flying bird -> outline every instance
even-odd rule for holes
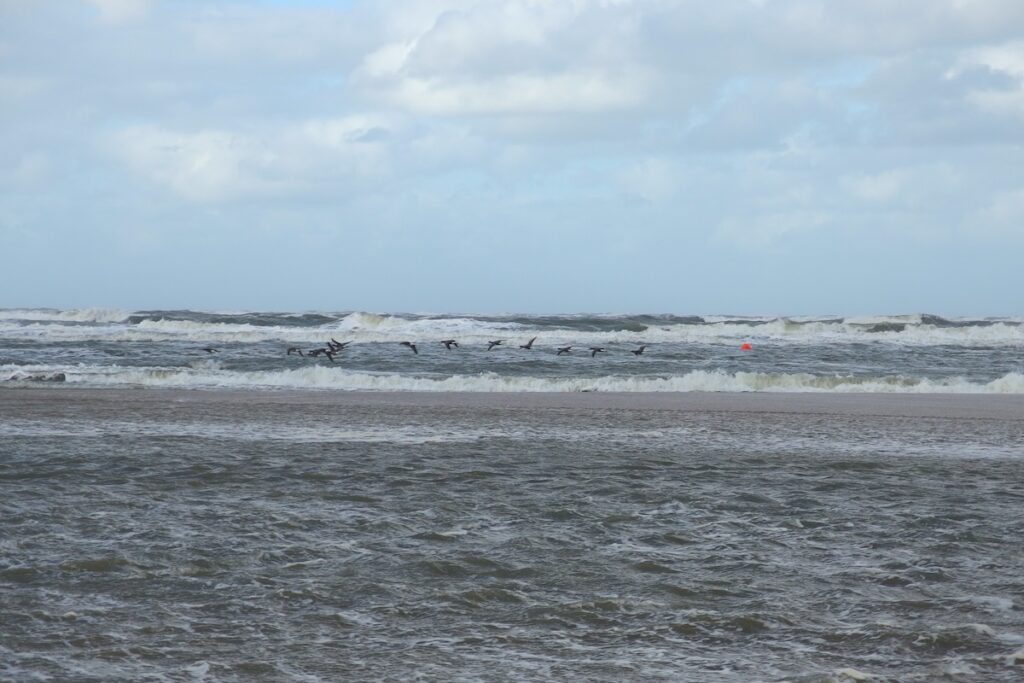
[[[401,345],[410,348],[414,353],[418,355],[417,345],[408,341],[404,341],[399,343]]]
[[[494,347],[502,344],[504,340],[498,340],[494,341],[489,341],[487,350],[489,351],[494,348]]]
[[[592,353],[591,352],[592,359],[597,353],[601,352],[605,352],[605,349],[602,347],[589,347]]]
[[[635,355],[638,356],[642,355],[647,346],[646,345],[641,345],[638,349],[630,351]]]
[[[287,350],[287,354],[285,355],[293,355],[291,354],[296,353],[300,356],[304,356],[303,352],[300,348],[296,347],[289,347]]]
[[[520,345],[519,348],[528,350],[532,350],[532,346],[537,338],[536,336],[532,338],[524,345]]]
[[[568,346],[564,347],[560,347],[557,352],[556,355],[561,355],[564,353],[571,353],[572,346]]]
[[[219,352],[219,350],[215,348],[211,347],[205,347],[201,349],[206,352],[211,354],[214,353]]]
[[[345,347],[352,343],[351,340],[343,343],[339,342],[332,337],[327,344],[332,351],[337,352],[344,350]]]
[[[444,345],[447,350],[451,350],[453,346],[458,348],[458,343],[454,340],[442,340],[440,343]]]

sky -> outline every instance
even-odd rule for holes
[[[0,0],[0,307],[115,307],[132,309],[663,313],[1024,315],[1024,3],[1019,0],[722,0],[395,0],[381,1]]]

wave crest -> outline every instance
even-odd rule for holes
[[[101,308],[61,309],[0,309],[0,320],[46,322],[109,323],[120,323],[129,320],[131,312],[120,309]]]
[[[112,366],[0,366],[0,378],[16,380],[26,373],[63,372],[67,382],[95,386],[159,386],[189,388],[278,388],[374,391],[509,392],[783,392],[886,393],[977,393],[1024,394],[1024,373],[1011,372],[986,383],[972,382],[962,378],[930,379],[893,375],[881,377],[827,376],[802,373],[727,372],[696,370],[684,374],[660,377],[611,375],[593,378],[510,376],[489,372],[467,375],[428,376],[354,371],[323,366],[284,370],[252,371],[223,370],[216,362],[203,362],[186,367],[134,368]]]

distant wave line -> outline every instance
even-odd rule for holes
[[[727,372],[720,370],[694,370],[681,375],[655,376],[547,377],[501,375],[489,372],[459,375],[415,375],[396,373],[353,371],[327,366],[309,366],[298,369],[254,371],[221,370],[216,362],[210,361],[191,367],[159,367],[143,368],[108,366],[0,366],[0,378],[17,382],[19,377],[37,373],[64,372],[67,383],[91,386],[153,386],[206,388],[223,387],[264,389],[280,388],[387,391],[572,392],[588,391],[647,392],[737,391],[742,392],[870,392],[893,393],[1024,393],[1024,373],[1010,372],[988,382],[973,382],[961,377],[937,379],[896,375],[869,377],[846,375],[814,375],[809,373]]]

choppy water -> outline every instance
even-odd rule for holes
[[[368,313],[218,313],[183,311],[0,309],[0,380],[20,382],[60,376],[69,383],[86,386],[251,387],[439,391],[759,391],[1024,393],[1024,324],[1020,318],[943,318],[935,315],[802,317],[798,318],[660,315],[604,316],[581,315],[531,316],[380,315]],[[310,351],[332,338],[351,344],[333,360],[285,355],[290,346]],[[439,341],[454,338],[460,347],[447,352]],[[418,344],[418,355],[398,344],[403,340]],[[573,345],[572,354],[556,355],[557,347]],[[490,340],[505,340],[503,345],[487,352]],[[533,350],[518,348],[536,336]],[[593,358],[588,346],[606,349]],[[642,345],[647,347],[642,357],[631,353]],[[738,348],[743,341],[752,345],[748,352]]]
[[[147,391],[80,392],[46,388],[0,390],[0,680],[107,681],[589,680],[594,681],[850,681],[863,674],[890,681],[1018,681],[1024,668],[1024,421],[770,412],[692,412],[572,407],[533,409],[482,402],[359,403],[329,392],[288,395],[253,392],[228,399],[214,393]]]

